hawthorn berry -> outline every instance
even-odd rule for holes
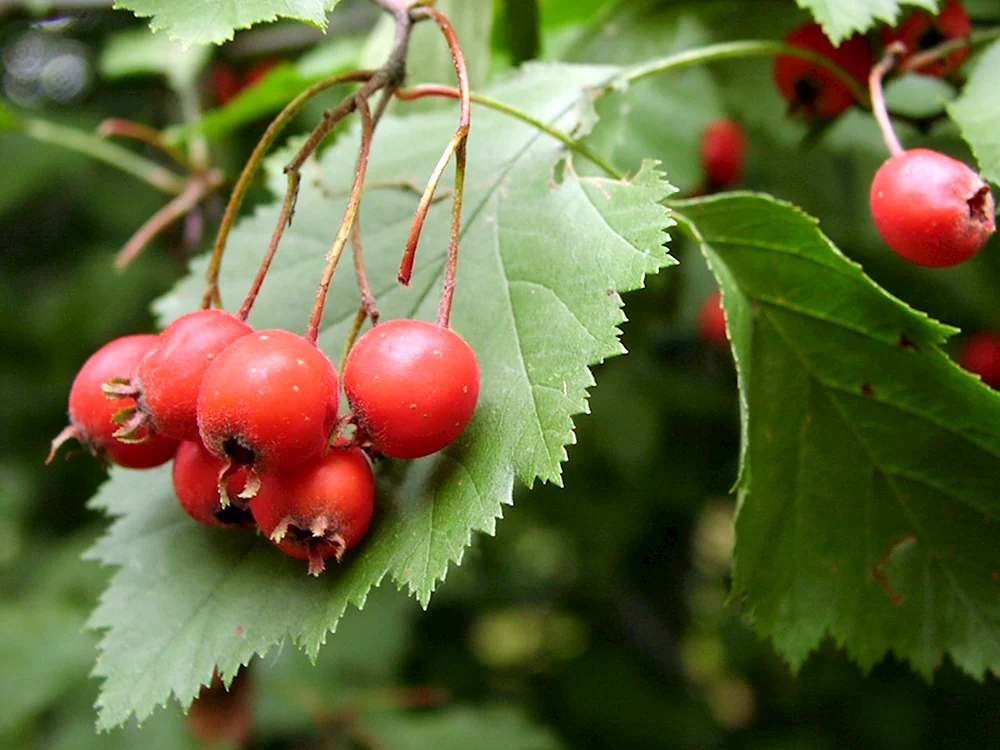
[[[87,360],[74,379],[69,396],[69,425],[52,442],[51,451],[46,462],[51,462],[58,448],[68,439],[75,438],[99,459],[130,468],[150,468],[165,463],[173,457],[177,447],[177,441],[160,435],[141,434],[136,442],[122,443],[112,435],[119,428],[114,418],[122,410],[134,406],[134,402],[108,399],[102,391],[102,384],[109,379],[130,375],[138,363],[157,343],[159,337],[149,334],[123,336],[110,342],[99,349]]]
[[[702,163],[710,189],[719,189],[731,186],[739,182],[742,178],[746,146],[746,142],[743,130],[739,124],[732,120],[717,120],[708,124],[702,134],[701,153]]]
[[[990,189],[977,173],[964,163],[932,150],[917,148],[893,156],[880,167],[873,180],[870,193],[870,206],[875,225],[886,244],[899,255],[916,264],[931,267],[951,266],[963,262],[979,251],[995,230],[994,200]]]
[[[334,448],[324,455],[317,457],[278,477],[276,491],[257,494],[249,503],[255,521],[265,535],[289,556],[309,561],[309,573],[318,576],[324,569],[324,560],[332,556],[340,561],[344,552],[358,543],[367,531],[374,511],[375,485],[372,471],[364,452],[357,448]]]
[[[959,364],[965,369],[980,376],[984,383],[996,389],[1000,389],[1000,334],[992,332],[979,332],[967,337],[960,351]]]
[[[967,36],[972,32],[972,24],[967,11],[959,0],[947,0],[936,17],[924,11],[915,11],[908,16],[895,28],[884,28],[882,34],[883,42],[887,45],[893,42],[902,42],[910,55],[935,47],[946,41]],[[962,47],[950,53],[946,56],[915,71],[924,75],[939,77],[948,75],[957,69],[969,54],[969,47]]]
[[[728,343],[725,314],[722,305],[721,294],[720,290],[715,290],[705,299],[700,308],[698,318],[698,331],[703,341],[716,343]]]
[[[782,97],[790,103],[793,113],[810,118],[826,118],[833,117],[847,110],[854,102],[854,96],[848,87],[832,72],[818,63],[789,55],[777,55],[773,67],[773,78]],[[818,23],[809,22],[796,27],[784,40],[785,44],[802,48],[826,57],[842,68],[861,83],[865,81],[874,59],[866,37],[857,33],[835,47],[826,36]]]
[[[345,364],[343,375],[345,393],[359,428],[377,450],[390,457],[408,459],[429,455],[449,445],[462,433],[474,412],[479,395],[480,375],[476,355],[468,344],[451,329],[418,320],[396,319],[377,325],[364,334],[351,349]]]
[[[199,441],[182,441],[178,447],[174,459],[172,477],[175,494],[183,510],[192,518],[202,524],[230,528],[248,528],[255,524],[246,502],[237,499],[226,505],[220,503],[219,476],[225,466],[225,462],[209,453]],[[246,482],[246,469],[242,467],[227,476],[227,493],[229,497],[237,496]],[[272,477],[263,477],[258,496],[271,491],[273,481]]]
[[[256,493],[261,476],[289,470],[317,455],[324,449],[336,422],[339,397],[337,375],[333,364],[315,345],[301,336],[284,330],[262,330],[239,338],[219,354],[205,371],[197,400],[197,417],[201,439],[208,451],[225,462],[224,474],[239,466],[248,466],[247,484],[240,496],[251,497]]]
[[[157,345],[140,361],[132,379],[105,384],[106,394],[133,397],[136,403],[134,416],[119,429],[118,437],[126,437],[138,428],[147,428],[156,433],[180,440],[195,441],[200,440],[197,419],[197,403],[199,388],[205,372],[216,356],[232,342],[252,332],[252,328],[232,314],[219,309],[205,309],[186,314],[172,322],[161,332]]]
[[[243,86],[241,74],[226,62],[218,61],[213,63],[210,69],[211,88],[216,100],[221,104],[226,104],[238,95]]]

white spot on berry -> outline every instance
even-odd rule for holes
[[[260,340],[264,341],[269,339],[270,338],[266,335],[260,335],[259,340]]]
[[[297,364],[302,365],[306,364],[305,363],[304,360],[300,359],[297,359]]]
[[[416,410],[417,406],[415,403],[411,403],[410,406],[411,410]]]
[[[468,391],[469,389],[467,385],[465,386],[463,386],[463,393],[468,393]]]
[[[300,389],[299,386],[295,385],[293,387],[293,391],[298,392],[299,392]]]
[[[441,355],[441,351],[436,349],[432,351],[432,354],[435,356],[439,356]]]

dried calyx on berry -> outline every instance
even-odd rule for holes
[[[241,468],[227,477],[227,492],[233,500],[227,505],[222,504],[218,487],[218,476],[224,468],[224,462],[209,453],[199,441],[184,441],[179,445],[174,460],[172,476],[174,492],[183,510],[192,518],[202,524],[227,528],[248,528],[256,525],[245,501],[237,497],[246,482],[246,470]],[[258,495],[271,491],[273,482],[271,478],[264,477]]]
[[[884,28],[882,34],[882,39],[886,46],[899,41],[905,46],[907,53],[903,60],[904,62],[914,54],[931,49],[950,40],[966,37],[972,32],[972,24],[967,11],[959,0],[948,0],[936,16],[924,11],[915,11],[910,14],[895,28]],[[917,69],[915,72],[924,75],[940,77],[946,76],[954,72],[969,55],[969,47],[965,46],[954,50],[945,56]]]
[[[125,444],[113,436],[119,428],[116,418],[121,419],[121,412],[134,407],[132,400],[119,401],[107,398],[102,391],[102,384],[110,379],[130,376],[139,362],[158,343],[157,335],[142,334],[118,338],[101,347],[87,360],[74,379],[69,396],[69,424],[52,442],[51,451],[46,462],[50,462],[61,445],[71,438],[75,438],[101,461],[107,461],[129,468],[150,468],[164,463],[174,456],[178,441],[159,435],[153,435],[146,431],[136,435],[134,441]]]
[[[778,55],[774,60],[773,75],[777,87],[783,98],[789,102],[791,114],[811,118],[830,118],[844,112],[856,101],[850,89],[835,73],[817,62],[790,55]],[[865,80],[874,59],[867,39],[864,35],[856,34],[835,47],[817,23],[809,22],[796,27],[784,40],[785,44],[804,49],[829,59],[862,84]]]

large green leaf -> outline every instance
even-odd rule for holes
[[[866,32],[880,21],[894,25],[900,17],[902,3],[898,0],[796,0],[799,6],[810,11],[814,17],[822,26],[828,37],[836,44],[857,32]],[[905,4],[909,6],[918,6],[932,12],[937,10],[937,0],[906,0]]]
[[[744,596],[745,610],[796,667],[828,633],[867,669],[891,650],[928,676],[946,654],[972,676],[1000,667],[1000,556],[996,528],[1000,515],[1000,396],[957,367],[939,347],[952,330],[913,310],[881,290],[823,236],[812,219],[794,207],[764,196],[746,194],[678,203],[678,218],[696,235],[722,287],[740,383],[744,433],[733,591]]]
[[[281,18],[300,20],[322,29],[326,29],[327,13],[335,7],[339,0],[116,0],[115,8],[129,10],[139,17],[149,17],[152,31],[165,31],[168,37],[184,44],[219,44],[232,39],[236,30],[248,28],[256,23],[276,21]]]
[[[362,606],[370,589],[389,576],[425,604],[452,562],[459,562],[474,530],[492,533],[504,505],[510,503],[515,475],[529,485],[537,478],[558,483],[566,446],[574,441],[572,415],[586,410],[592,377],[587,366],[622,352],[617,326],[624,320],[617,291],[641,286],[645,275],[673,262],[663,248],[670,219],[660,202],[672,189],[651,166],[624,181],[578,177],[560,144],[521,122],[479,107],[473,114],[463,232],[463,247],[452,325],[478,353],[483,378],[478,409],[462,438],[440,454],[413,462],[384,462],[379,469],[378,514],[365,542],[317,580],[306,576],[302,563],[286,559],[264,539],[196,527],[175,507],[167,469],[140,474],[118,470],[94,502],[117,519],[92,555],[119,568],[92,619],[93,626],[106,629],[96,673],[104,679],[98,724],[110,728],[134,714],[141,719],[173,695],[186,706],[217,665],[225,677],[287,635],[314,655],[349,604]],[[426,225],[411,287],[402,289],[395,282],[396,269],[417,199],[412,190],[394,186],[425,180],[456,124],[455,108],[381,122],[368,173],[374,188],[365,192],[359,219],[367,263],[383,316],[433,318],[442,277],[450,213],[449,201],[433,205]],[[250,319],[257,326],[303,330],[318,277],[352,177],[358,135],[355,131],[306,169],[295,217]],[[491,92],[544,120],[570,129],[579,121],[581,88],[606,79],[614,69],[582,66],[534,66]],[[276,201],[244,220],[233,234],[223,270],[222,298],[235,305],[249,283],[279,210]],[[334,277],[319,344],[337,357],[359,302],[349,266]],[[196,307],[200,298],[205,260],[194,263],[191,276],[158,304],[166,319]]]
[[[111,79],[150,74],[163,75],[177,88],[193,85],[210,55],[210,48],[184,46],[163,35],[151,35],[144,29],[137,29],[111,35],[105,43],[99,63],[99,69],[102,76]]]
[[[995,42],[979,59],[960,97],[948,106],[949,115],[960,125],[963,136],[972,148],[984,177],[995,184],[1000,184],[1000,134],[996,126],[1000,112],[1000,95],[995,84],[996,71],[1000,65],[1000,42]]]
[[[513,708],[500,706],[476,708],[459,706],[431,712],[385,712],[371,715],[366,721],[368,731],[378,742],[378,747],[388,750],[465,750],[472,748],[479,750],[557,750],[562,746],[551,731],[530,722],[522,713]]]

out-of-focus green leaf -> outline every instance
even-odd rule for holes
[[[366,728],[385,750],[467,750],[472,747],[479,750],[557,750],[562,746],[551,731],[531,722],[523,713],[508,707],[454,707],[442,709],[429,713],[399,712],[385,712],[371,715],[365,718]]]
[[[984,177],[995,184],[1000,184],[1000,129],[996,126],[1000,115],[1000,93],[996,85],[996,75],[1000,65],[1000,42],[995,42],[979,59],[960,97],[948,106],[949,114],[958,124],[965,139],[971,147],[979,163],[980,170]]]
[[[21,124],[19,119],[4,100],[0,98],[0,131],[9,130],[17,130]]]
[[[1000,666],[1000,563],[995,526],[1000,517],[1000,396],[957,367],[939,347],[954,330],[918,313],[881,290],[823,236],[815,221],[794,207],[765,196],[740,194],[678,203],[678,210],[701,244],[721,286],[739,377],[744,432],[734,572],[734,594],[744,597],[746,613],[796,667],[829,634],[867,670],[891,651],[928,677],[947,654],[962,669],[977,678]]]
[[[232,39],[236,30],[244,29],[261,22],[272,22],[282,18],[299,20],[325,30],[327,23],[327,13],[335,7],[338,0],[116,0],[115,8],[132,11],[137,17],[150,18],[150,27],[155,32],[164,31],[168,37],[183,44],[219,44]]]
[[[151,34],[144,29],[121,32],[108,37],[99,62],[99,70],[102,76],[108,79],[115,79],[138,75],[164,75],[175,88],[191,86],[209,59],[211,48],[206,46],[186,46],[174,41],[163,35]]]

